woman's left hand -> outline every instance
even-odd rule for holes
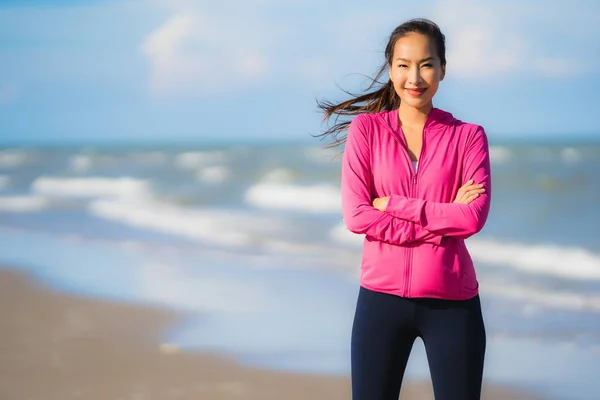
[[[374,199],[372,204],[374,208],[378,209],[378,210],[383,212],[386,211],[387,206],[389,201],[389,196],[385,196],[387,197],[376,198]]]

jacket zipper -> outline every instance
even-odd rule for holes
[[[411,273],[413,257],[413,253],[414,249],[412,245],[408,247],[409,253],[408,262],[407,275],[408,273],[407,286],[408,286],[407,295],[411,294],[410,293],[411,287]],[[416,172],[413,176],[412,185],[413,192],[411,197],[416,198],[418,191],[418,172],[420,168],[420,164]],[[419,165],[421,161],[421,157],[419,157]]]
[[[418,191],[418,177],[421,170],[422,163],[425,146],[425,126],[422,133],[422,141],[421,148],[418,160],[417,160],[419,164],[415,173],[409,154],[407,142],[403,132],[401,133],[404,140],[405,152],[411,176],[411,197],[416,198]],[[409,298],[411,283],[411,274],[413,254],[413,246],[406,246],[405,279],[405,285],[404,296]],[[425,125],[427,125],[427,119]]]

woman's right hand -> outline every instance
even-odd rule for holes
[[[475,184],[472,179],[466,183],[458,190],[456,198],[453,203],[465,204],[469,204],[478,197],[480,193],[486,192],[482,184]]]

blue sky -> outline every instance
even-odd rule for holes
[[[269,0],[79,0],[0,0],[0,141],[112,141],[254,139],[302,140],[322,128],[314,99],[341,100],[345,98],[336,85],[357,90],[363,82],[356,74],[371,75],[380,63],[388,35],[396,25],[411,17],[429,17],[438,23],[448,38],[448,72],[435,101],[437,106],[452,112],[459,118],[484,125],[492,140],[512,137],[542,139],[597,134],[600,111],[600,1],[509,1],[439,0],[408,2],[382,0],[368,5],[365,1]]]

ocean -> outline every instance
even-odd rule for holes
[[[235,355],[241,362],[272,368],[340,374],[348,373],[350,327],[356,299],[362,238],[345,230],[341,217],[339,183],[340,149],[327,149],[317,140],[313,143],[243,144],[169,144],[14,146],[0,148],[0,264],[23,270],[59,290],[96,297],[151,304],[185,311],[190,319],[167,334],[163,340],[186,349],[218,351]],[[485,379],[544,391],[552,399],[596,399],[600,388],[600,243],[600,143],[553,144],[491,143],[493,191],[491,212],[484,230],[466,241],[475,261],[488,337]],[[416,345],[406,375],[428,378],[425,351]]]

